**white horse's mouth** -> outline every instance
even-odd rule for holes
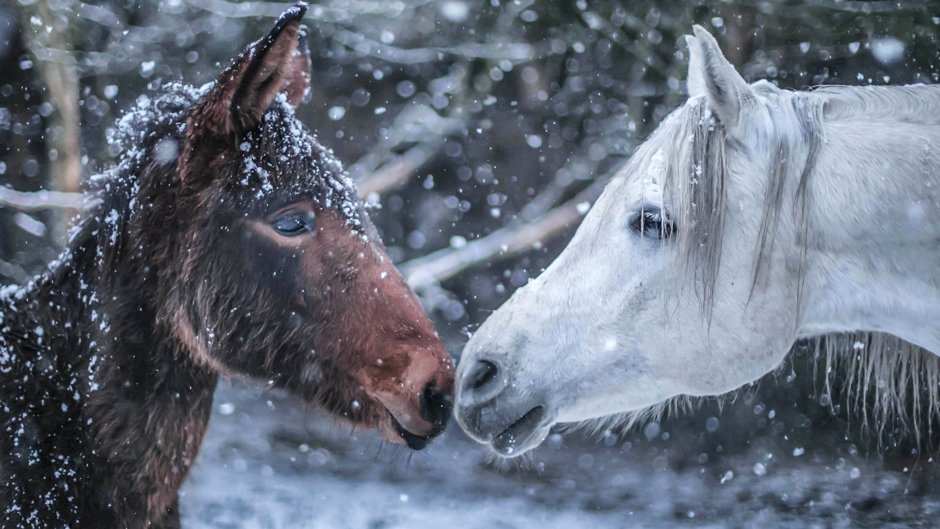
[[[503,431],[494,437],[491,442],[491,448],[501,456],[506,457],[517,457],[539,445],[547,435],[551,425],[551,421],[546,421],[546,410],[544,406],[536,406],[527,412],[520,418]]]

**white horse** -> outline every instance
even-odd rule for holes
[[[798,339],[853,332],[825,340],[833,367],[844,367],[855,402],[876,415],[864,417],[877,428],[894,428],[910,408],[920,423],[940,418],[940,363],[934,354],[940,354],[940,86],[870,87],[827,87],[808,92],[784,91],[765,81],[748,84],[723,56],[714,37],[697,25],[689,41],[689,100],[665,120],[610,183],[565,250],[548,269],[492,314],[467,344],[458,374],[457,419],[470,435],[503,456],[517,456],[539,445],[554,424],[602,418],[632,419],[679,397],[720,395],[773,371]]]

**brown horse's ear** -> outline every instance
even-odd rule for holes
[[[255,127],[280,92],[284,93],[289,103],[295,107],[302,102],[309,91],[311,63],[306,38],[306,28],[299,24],[307,9],[306,3],[300,2],[283,13],[267,35],[250,45],[220,76],[211,90],[205,97],[194,112],[192,117],[197,129],[207,130],[220,135],[238,134]]]

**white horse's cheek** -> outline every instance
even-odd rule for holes
[[[617,388],[619,392],[603,392],[593,391],[589,393],[583,393],[582,397],[575,399],[565,399],[559,407],[557,421],[563,423],[575,423],[604,417],[629,411],[643,409],[654,405],[676,395],[657,381],[645,377],[634,379],[628,387],[618,386],[607,388],[611,390]]]
[[[501,341],[507,339],[499,335],[500,329],[508,330],[512,321],[518,322],[526,346],[512,350],[512,361],[521,370],[520,375],[546,387],[570,382],[583,371],[592,371],[615,355],[624,339],[619,327],[618,310],[622,290],[607,288],[611,284],[628,285],[631,280],[629,269],[619,256],[627,242],[622,234],[615,231],[620,226],[597,226],[604,231],[597,240],[577,240],[538,278],[515,294],[495,318],[505,323],[492,328],[492,338]]]

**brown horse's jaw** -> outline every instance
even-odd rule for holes
[[[439,428],[427,435],[421,435],[415,434],[409,431],[404,427],[392,416],[391,419],[394,430],[394,435],[390,440],[394,442],[407,445],[411,450],[421,450],[427,446],[431,439],[442,431],[443,427]]]
[[[386,409],[383,417],[376,423],[371,424],[379,433],[384,440],[396,444],[406,446],[413,450],[421,450],[426,447],[435,436],[441,432],[439,431],[425,435],[413,433],[400,424],[396,418]]]
[[[372,397],[387,410],[388,420],[383,422],[379,429],[384,438],[392,442],[406,445],[415,450],[419,450],[425,447],[432,438],[440,434],[444,429],[444,423],[434,423],[420,416],[420,405],[410,405],[406,403],[398,395],[378,394]]]

